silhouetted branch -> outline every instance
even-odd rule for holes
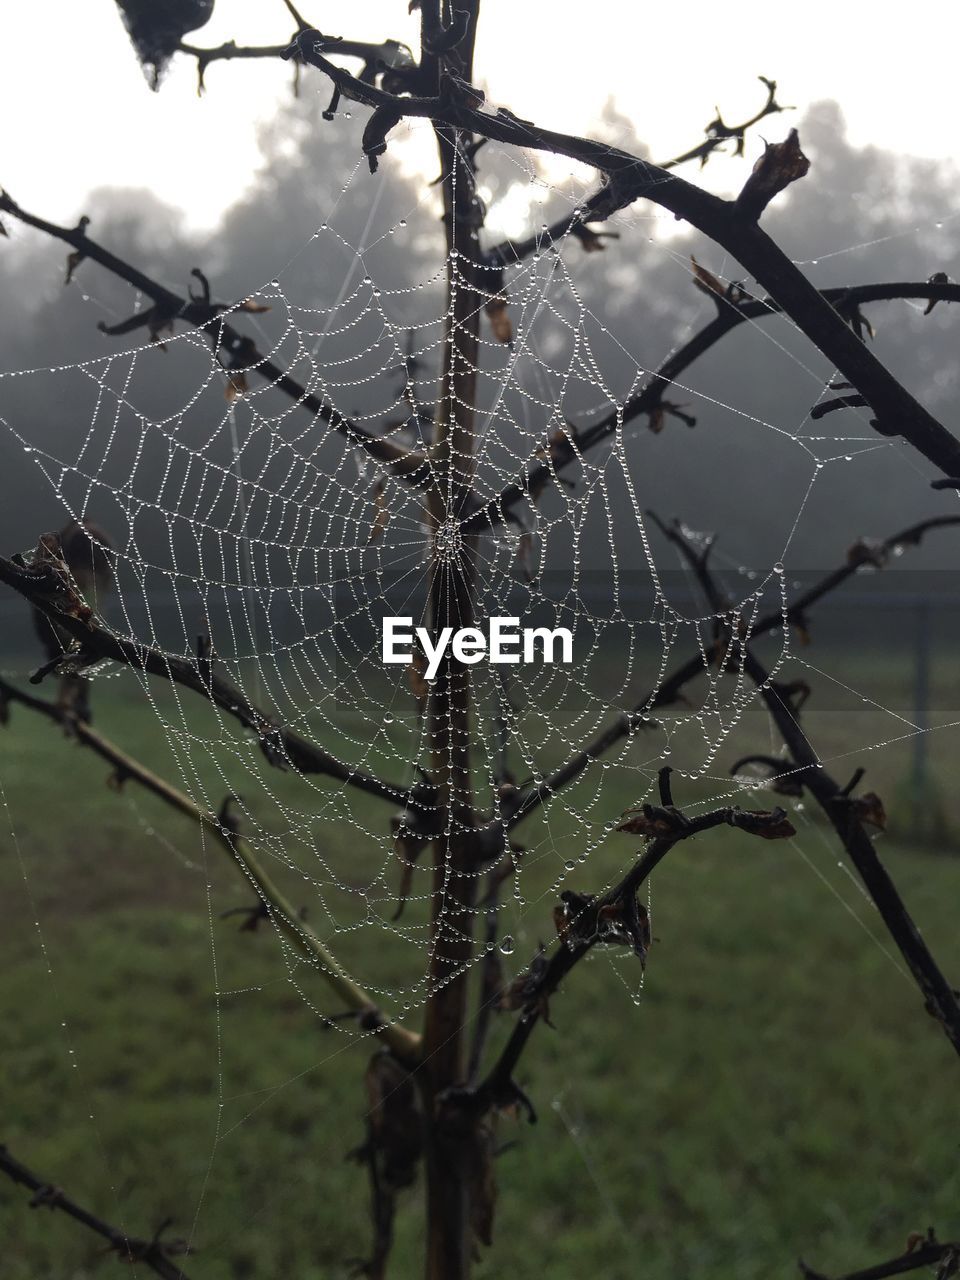
[[[924,1268],[937,1268],[933,1280],[945,1280],[960,1273],[960,1243],[938,1242],[932,1229],[924,1236],[917,1234],[912,1236],[904,1253],[886,1261],[833,1278],[833,1280],[883,1280]],[[804,1280],[830,1280],[824,1274],[814,1270],[800,1260],[799,1267]]]
[[[120,1261],[147,1267],[164,1280],[188,1280],[186,1274],[171,1260],[175,1256],[190,1252],[184,1240],[165,1241],[162,1236],[171,1223],[164,1222],[149,1240],[138,1239],[127,1235],[79,1205],[60,1188],[42,1179],[24,1165],[12,1157],[5,1146],[0,1145],[0,1171],[14,1182],[35,1192],[29,1204],[31,1208],[44,1207],[62,1212],[107,1241],[107,1252],[114,1252]]]
[[[748,646],[754,636],[730,637],[731,665],[742,668],[756,685],[788,749],[792,762],[787,769],[791,781],[807,787],[831,822],[924,997],[927,1010],[940,1021],[953,1046],[960,1055],[960,1009],[955,991],[946,981],[918,931],[863,826],[856,801],[851,798],[852,785],[842,788],[826,771],[800,725],[799,704],[794,702],[792,690],[771,680],[770,675]],[[667,531],[694,570],[712,608],[723,607],[723,596],[707,566],[707,557],[695,548],[677,525]],[[850,556],[847,562],[862,563],[858,556]]]
[[[775,189],[798,175],[788,143],[778,144],[788,150],[746,184],[749,196],[743,207],[707,193],[673,173],[607,144],[542,128],[500,107],[494,115],[478,109],[484,95],[453,77],[442,78],[438,97],[401,97],[365,84],[331,62],[324,54],[334,51],[337,43],[318,31],[301,32],[288,53],[324,70],[343,95],[375,110],[391,112],[391,119],[421,118],[512,145],[559,154],[594,167],[606,176],[613,211],[645,197],[685,219],[732,254],[756,279],[798,327],[870,404],[875,415],[871,425],[883,436],[902,436],[947,476],[960,475],[960,442],[910,394],[850,329],[839,314],[757,224],[757,202],[766,200]]]
[[[744,646],[742,656],[745,672],[757,686],[793,761],[791,776],[808,789],[828,818],[907,965],[923,997],[927,1011],[940,1022],[955,1050],[960,1054],[960,1008],[955,991],[942,974],[880,859],[859,817],[856,803],[825,769],[801,727],[798,711],[786,689],[771,680],[768,672],[751,651]]]
[[[360,448],[406,482],[422,487],[429,482],[430,469],[424,456],[373,434],[340,414],[329,402],[307,390],[284,369],[259,352],[252,339],[236,330],[225,318],[225,313],[244,310],[242,302],[236,308],[201,297],[178,295],[98,244],[85,233],[89,220],[83,217],[75,228],[65,228],[26,212],[5,192],[0,189],[0,209],[28,225],[71,246],[72,271],[82,260],[91,259],[153,300],[153,306],[120,325],[103,327],[106,333],[123,333],[135,327],[146,327],[154,337],[179,321],[209,334],[216,357],[228,373],[253,373],[344,437],[352,445]]]
[[[465,1104],[483,1109],[516,1103],[518,1090],[513,1078],[522,1054],[537,1023],[544,1016],[548,999],[567,975],[594,946],[608,942],[632,945],[642,962],[645,951],[644,939],[636,934],[644,925],[638,916],[637,891],[676,843],[725,824],[761,838],[780,839],[795,834],[782,809],[759,813],[726,807],[691,818],[673,806],[647,806],[623,823],[620,829],[648,836],[647,848],[618,884],[599,895],[564,893],[564,909],[557,919],[561,942],[530,985],[528,1000],[503,1049],[487,1076],[476,1088],[463,1091]],[[671,771],[661,770],[662,787]]]
[[[560,242],[569,234],[580,235],[589,223],[602,221],[609,217],[610,192],[605,186],[582,202],[578,209],[557,220],[547,228],[523,240],[507,239],[485,251],[483,261],[487,266],[504,267],[518,263],[533,253]],[[755,115],[737,125],[726,126],[718,109],[717,117],[705,129],[705,139],[694,147],[670,159],[659,163],[659,169],[669,170],[694,160],[700,160],[702,168],[714,152],[730,139],[735,140],[734,155],[743,155],[746,131],[768,116],[791,108],[782,107],[776,100],[776,81],[758,77],[767,88],[767,100]]]
[[[360,79],[373,84],[379,76],[400,73],[401,83],[395,84],[394,88],[401,88],[403,73],[417,70],[411,51],[404,43],[390,39],[380,42],[368,42],[343,39],[338,41],[333,51],[338,56],[359,58],[364,64]],[[214,48],[204,48],[181,42],[177,51],[196,58],[198,75],[198,93],[203,93],[206,69],[214,62],[236,60],[284,59],[289,46],[289,40],[282,44],[258,46],[239,46],[232,40]],[[309,26],[299,19],[299,31],[309,30]]]
[[[343,762],[294,731],[278,724],[251,702],[238,688],[215,672],[206,672],[207,663],[198,663],[122,637],[104,627],[87,609],[87,617],[64,611],[63,602],[55,593],[56,583],[49,572],[31,570],[0,555],[0,580],[16,590],[74,639],[77,651],[63,655],[62,663],[89,663],[102,659],[109,659],[180,684],[202,696],[255,734],[267,762],[280,769],[291,767],[302,773],[324,775],[393,803],[407,798],[407,789],[366,774]],[[47,672],[45,667],[31,679],[36,683]]]
[[[677,701],[686,685],[703,673],[707,664],[721,656],[723,642],[718,636],[705,652],[695,654],[650,691],[629,710],[621,713],[584,748],[537,785],[524,789],[516,800],[506,826],[511,830],[584,772],[593,761],[600,758],[619,742],[637,732],[652,727],[651,713]],[[862,569],[864,562],[858,555],[848,553],[845,563],[829,573],[780,609],[774,610],[758,619],[750,628],[750,638],[754,639],[781,628],[785,622],[801,626],[809,608],[835,590]],[[940,516],[919,522],[878,543],[874,549],[874,566],[879,567],[896,548],[918,545],[927,532],[960,525],[960,516]]]
[[[916,927],[863,826],[856,801],[851,798],[853,784],[843,788],[827,773],[800,725],[799,704],[794,702],[792,690],[771,680],[770,675],[749,647],[753,635],[728,637],[732,653],[728,661],[736,668],[741,666],[756,685],[793,760],[786,769],[792,783],[804,785],[815,798],[833,826],[918,985],[929,1013],[940,1021],[955,1050],[960,1054],[960,1009],[956,993],[943,976]],[[726,608],[725,599],[707,565],[708,555],[692,544],[678,523],[671,527],[660,525],[688,561],[712,609]],[[857,556],[849,556],[847,562],[863,563]]]
[[[419,1048],[419,1036],[391,1021],[381,1012],[372,998],[348,975],[271,878],[262,862],[241,834],[226,801],[218,816],[206,811],[192,800],[118,747],[88,723],[62,710],[58,705],[30,695],[0,676],[0,713],[4,713],[11,703],[18,703],[67,729],[70,735],[113,767],[112,781],[118,788],[130,779],[181,814],[195,822],[224,848],[248,885],[252,885],[259,897],[257,908],[240,908],[244,913],[254,909],[276,927],[354,1013],[360,1016],[363,1030],[376,1031],[398,1056],[406,1060],[415,1059]]]
[[[741,324],[781,313],[781,307],[771,299],[719,298],[719,314],[669,357],[649,379],[639,393],[626,401],[619,412],[613,411],[589,426],[576,428],[572,438],[562,434],[552,441],[547,457],[531,466],[521,478],[484,503],[466,512],[462,524],[463,532],[482,532],[503,523],[516,505],[531,502],[550,482],[557,483],[560,472],[583,454],[642,416],[649,415],[654,428],[667,390],[695,362]],[[849,300],[856,305],[883,301],[921,299],[932,301],[960,302],[960,283],[940,282],[892,282],[831,288],[822,291],[823,299],[835,306]],[[960,487],[960,480],[937,480],[932,483],[935,488]]]

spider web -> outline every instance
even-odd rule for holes
[[[691,289],[687,314],[641,362],[616,303],[608,316],[585,288],[580,246],[563,234],[505,271],[512,340],[505,344],[483,320],[473,435],[477,498],[487,503],[547,456],[559,437],[574,443],[574,462],[472,542],[477,618],[518,617],[524,626],[567,627],[575,640],[573,664],[472,667],[475,807],[496,816],[504,785],[537,786],[627,713],[632,726],[515,832],[524,845],[500,927],[500,951],[526,961],[559,890],[609,885],[635,854],[630,843],[612,834],[626,808],[654,798],[657,770],[671,762],[692,806],[747,799],[760,780],[731,779],[726,768],[738,743],[778,752],[759,715],[741,737],[757,696],[745,680],[721,675],[710,655],[717,622],[746,632],[770,609],[783,609],[804,578],[790,560],[798,529],[821,487],[881,454],[906,464],[903,447],[874,436],[863,411],[814,422],[809,411],[827,392],[832,372],[783,321],[747,324],[753,353],[789,369],[808,394],[770,421],[760,409],[726,403],[692,374],[667,395],[695,401],[697,428],[668,418],[665,434],[651,438],[647,417],[618,426],[598,448],[580,452],[578,434],[625,405],[713,308]],[[90,672],[94,708],[102,681],[137,681],[162,731],[179,784],[209,813],[232,795],[248,844],[305,906],[311,927],[349,973],[400,1018],[412,1020],[425,1000],[432,872],[427,854],[415,865],[404,911],[396,915],[402,867],[389,819],[432,765],[423,672],[380,662],[381,620],[406,614],[425,626],[428,588],[437,563],[421,494],[258,375],[225,373],[204,335],[192,331],[163,335],[164,349],[124,340],[101,356],[10,376],[26,403],[39,378],[75,410],[76,434],[53,442],[27,413],[5,413],[8,441],[25,449],[67,515],[108,529],[116,554],[116,592],[103,609],[109,625],[124,638],[194,662],[199,637],[209,637],[214,665],[274,721],[316,742],[352,770],[386,779],[396,796],[393,805],[321,776],[273,767],[254,735],[182,688],[104,663]],[[365,226],[340,211],[341,190],[297,258],[268,281],[250,281],[248,298],[269,311],[229,314],[261,351],[346,422],[417,450],[431,446],[444,341],[446,274],[463,279],[463,258],[432,259],[437,203],[426,191],[404,217],[381,216],[379,195],[370,196]],[[689,570],[659,535],[646,510],[680,515],[703,432],[736,420],[741,433],[730,481],[745,529],[729,529],[733,554],[713,553],[730,609],[717,616],[703,603]],[[611,224],[678,279],[690,280],[689,250],[662,221],[634,208]],[[577,183],[547,184],[527,156],[496,155],[526,189],[527,210],[576,211],[588,192]],[[780,520],[751,535],[749,499],[757,470],[783,473]],[[329,1014],[329,995],[280,933],[288,979],[319,1019]],[[702,675],[664,715],[652,708],[665,677],[692,653],[701,655]],[[765,649],[773,672],[807,665],[786,622]],[[888,725],[856,748],[918,733],[924,727],[875,701]],[[634,1001],[643,977],[632,958],[607,956]],[[205,865],[210,851],[172,842],[186,865]],[[377,192],[395,179],[384,164]],[[746,450],[758,460],[745,480]],[[369,177],[355,171],[343,191]],[[708,535],[684,526],[695,544]]]

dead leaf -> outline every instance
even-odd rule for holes
[[[684,825],[684,819],[677,809],[651,805],[644,805],[637,810],[627,811],[630,815],[618,825],[617,830],[626,833],[639,835],[651,839],[674,834]]]
[[[736,202],[738,209],[755,221],[773,198],[789,184],[803,177],[809,171],[810,161],[800,149],[798,130],[792,128],[786,139],[780,143],[766,143],[764,151],[757,161]]]
[[[886,829],[887,819],[884,806],[880,797],[874,792],[868,792],[854,799],[853,804],[854,811],[860,821],[881,831]]]
[[[690,428],[696,427],[697,420],[694,415],[685,412],[684,407],[669,401],[663,400],[653,409],[648,412],[648,427],[654,434],[659,434],[663,429],[668,416],[677,418]]]
[[[596,231],[585,223],[576,223],[571,228],[571,232],[580,242],[584,251],[588,253],[600,252],[606,249],[605,240],[620,239],[620,234],[616,232],[604,231]]]
[[[513,341],[513,327],[508,312],[508,300],[504,297],[493,297],[485,305],[485,310],[490,322],[492,331],[496,339],[501,343],[508,344]]]
[[[699,263],[695,257],[691,255],[691,261],[693,272],[693,284],[702,292],[724,299],[726,295],[726,288],[719,279]]]
[[[251,299],[247,299],[237,305],[236,310],[248,313],[257,314],[261,314],[271,310],[270,305],[256,302]]]
[[[946,284],[950,282],[947,273],[941,271],[933,274],[928,279],[928,284]],[[923,313],[924,316],[929,315],[939,300],[940,299],[930,299]]]
[[[887,550],[883,543],[876,539],[863,537],[859,539],[848,549],[846,558],[848,564],[853,566],[870,565],[878,569],[883,568],[887,560]]]
[[[245,373],[241,371],[229,371],[225,386],[225,396],[228,403],[233,405],[248,389],[248,384]],[[155,335],[152,340],[159,343],[160,347],[164,346]]]
[[[735,811],[736,819],[733,825],[749,834],[770,840],[789,838],[797,834],[783,809],[777,808],[770,811]]]
[[[72,282],[75,271],[85,259],[86,255],[81,250],[75,250],[70,253],[67,258],[67,264],[64,284],[68,285]]]

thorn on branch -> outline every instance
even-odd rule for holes
[[[322,113],[322,118],[329,122],[334,120],[341,100],[341,92],[336,83],[333,87],[331,98],[326,109]],[[294,64],[299,67],[299,63]]]
[[[54,1210],[63,1204],[66,1195],[63,1189],[51,1184],[45,1184],[36,1190],[28,1203],[30,1208],[44,1207]]]
[[[270,912],[264,899],[258,899],[254,906],[240,906],[220,913],[220,919],[224,920],[235,917],[244,917],[239,927],[239,932],[249,932],[254,933],[258,931],[258,927],[261,922],[269,922],[271,918]]]
[[[611,231],[595,231],[586,221],[575,221],[570,228],[570,234],[578,240],[586,253],[603,252],[606,248],[605,240],[620,240],[620,233]]]
[[[849,547],[846,554],[847,564],[851,566],[870,566],[876,569],[883,569],[887,562],[890,548],[882,541],[874,538],[862,537]]]
[[[872,324],[863,313],[859,304],[846,292],[834,302],[834,308],[861,341],[865,341],[865,336],[872,340],[876,337],[876,332]]]
[[[858,393],[839,397],[817,404],[810,412],[810,419],[819,420],[831,413],[846,408],[863,407],[869,405],[867,399]]]
[[[791,129],[786,139],[780,143],[765,143],[764,151],[758,160],[737,199],[736,206],[741,213],[752,221],[757,221],[771,200],[791,183],[805,176],[810,166],[809,160],[801,150],[797,129]]]
[[[657,405],[648,411],[648,425],[651,432],[658,435],[664,428],[667,416],[679,419],[689,428],[695,427],[697,423],[697,417],[684,411],[683,406],[666,400],[661,400]]]
[[[949,283],[949,277],[946,272],[940,271],[931,275],[928,279],[928,283],[934,285],[945,284]],[[936,305],[939,299],[931,298],[928,302],[923,314],[924,316],[928,316]]]
[[[150,1240],[138,1240],[117,1232],[106,1252],[115,1251],[122,1261],[132,1264],[141,1263],[152,1267],[159,1261],[176,1256],[186,1256],[193,1252],[187,1240],[180,1238],[164,1241],[163,1236],[173,1224],[173,1218],[166,1218],[158,1227]]]
[[[64,285],[69,285],[72,281],[76,270],[86,258],[86,253],[82,248],[78,248],[68,254]],[[90,222],[89,216],[83,215],[79,220],[75,229],[75,233],[83,237]]]
[[[716,144],[726,139],[735,139],[734,156],[743,157],[746,131],[749,127],[768,115],[779,113],[793,108],[783,106],[776,101],[777,82],[762,75],[757,77],[767,88],[767,101],[758,113],[750,120],[738,126],[726,126],[718,107],[715,119],[707,125],[705,131],[708,140]],[[704,149],[701,158],[701,168],[705,165],[713,149]]]

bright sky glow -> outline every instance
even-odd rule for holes
[[[853,141],[931,157],[955,157],[954,39],[947,38],[952,8],[937,0],[916,0],[908,7],[816,0],[792,7],[747,0],[722,8],[702,0],[643,7],[621,0],[484,0],[477,49],[477,77],[493,102],[556,129],[589,133],[609,99],[629,117],[657,160],[697,143],[717,104],[730,122],[751,113],[764,97],[757,73],[778,79],[781,99],[798,107],[798,113],[765,121],[758,132],[777,140],[810,102],[831,96],[841,103]],[[158,94],[148,91],[113,0],[47,0],[5,5],[0,22],[0,103],[4,125],[0,154],[0,181],[22,204],[57,220],[77,216],[90,189],[105,185],[149,188],[160,198],[183,209],[191,226],[211,226],[253,179],[258,161],[257,131],[290,91],[291,68],[274,61],[220,63],[208,69],[206,98],[198,101],[193,60],[178,57]],[[360,39],[392,36],[416,46],[418,24],[404,0],[304,0],[300,8],[324,30]],[[190,39],[210,47],[232,37],[240,44],[277,43],[289,37],[291,22],[281,0],[217,0],[214,18]],[[744,164],[714,160],[703,173],[702,182],[721,193],[738,188],[745,176]],[[403,163],[433,175],[435,161],[424,129],[421,142],[402,148]],[[327,100],[330,88],[319,76],[304,73],[303,88]]]

